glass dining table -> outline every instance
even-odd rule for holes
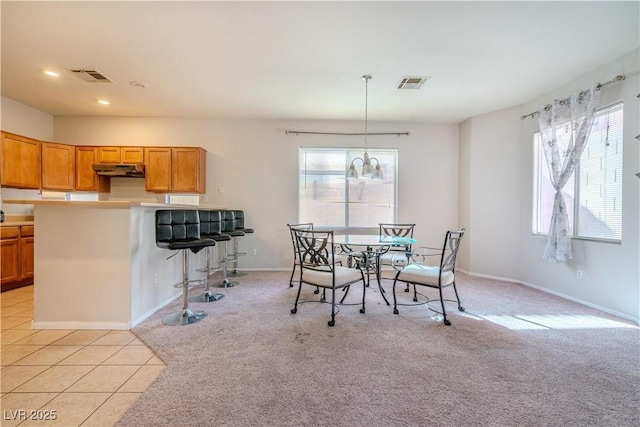
[[[391,305],[385,296],[385,292],[381,285],[380,274],[379,257],[383,254],[387,253],[392,246],[402,246],[416,243],[416,239],[407,237],[392,236],[386,235],[352,234],[347,234],[343,235],[334,235],[334,244],[340,245],[343,251],[348,254],[352,254],[361,269],[365,272],[367,280],[366,286],[369,286],[369,273],[373,271],[375,274],[379,289],[382,296],[387,305]]]

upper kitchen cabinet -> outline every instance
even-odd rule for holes
[[[45,142],[41,142],[42,156],[42,176],[41,187],[42,189],[58,191],[74,191],[75,169],[75,146],[64,144]]]
[[[144,163],[144,151],[143,147],[120,147],[102,146],[98,148],[97,159],[97,163],[106,163],[129,164],[140,164]]]
[[[39,189],[41,184],[41,142],[39,141],[2,131],[0,156],[2,159],[0,186],[7,187],[34,189]]]
[[[156,192],[197,193],[206,193],[206,151],[198,147],[149,147],[144,149],[145,157],[145,187],[147,191]]]
[[[103,176],[99,176],[91,166],[97,162],[99,147],[87,146],[75,146],[75,153],[76,163],[75,174],[75,191],[82,191],[105,192],[110,192],[110,178]]]

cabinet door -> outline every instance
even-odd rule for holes
[[[34,276],[34,237],[33,236],[29,237],[21,237],[20,242],[21,274],[21,279],[32,279]]]
[[[124,164],[144,164],[144,152],[143,147],[121,147],[121,162]]]
[[[78,191],[87,191],[110,192],[110,178],[105,176],[100,176],[93,170],[92,165],[96,163],[97,155],[97,147],[87,146],[75,146],[76,162],[76,166],[75,189]]]
[[[171,148],[155,147],[151,147],[149,148],[144,148],[145,163],[145,190],[153,192],[169,192],[171,189]]]
[[[175,192],[196,193],[205,193],[205,178],[204,173],[206,166],[206,152],[200,148],[176,148],[172,148],[171,177],[171,191]]]
[[[41,142],[32,139],[4,132],[2,132],[2,140],[1,153],[2,161],[0,182],[3,187],[28,188],[39,189],[41,182]]]
[[[67,190],[71,191],[74,189],[75,169],[75,147],[70,145],[45,142],[42,142],[42,180],[41,185],[43,189],[56,190]]]
[[[0,281],[1,285],[20,280],[20,259],[19,236],[19,227],[3,227],[0,229],[1,233],[0,248]]]
[[[121,163],[121,151],[120,147],[106,147],[98,147],[97,156],[97,163]]]

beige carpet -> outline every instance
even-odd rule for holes
[[[191,305],[210,312],[204,321],[185,327],[163,326],[161,318],[181,305],[179,300],[157,313],[133,330],[169,366],[120,420],[118,426],[572,426],[640,426],[640,329],[627,321],[516,284],[458,275],[459,292],[467,313],[460,313],[451,304],[450,328],[432,317],[432,312],[422,307],[400,307],[400,315],[394,315],[373,285],[367,291],[367,314],[359,314],[359,306],[341,306],[334,327],[328,327],[330,305],[309,302],[300,306],[296,315],[290,313],[297,288],[288,288],[288,272],[254,272],[240,278],[241,285],[221,291],[227,296],[219,302]],[[346,302],[357,302],[361,296],[361,286],[353,287]],[[317,299],[311,287],[303,287],[303,297]],[[391,301],[391,281],[383,282]],[[405,302],[408,294],[400,292]]]

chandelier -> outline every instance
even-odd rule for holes
[[[355,167],[355,161],[358,160],[362,163],[362,170],[361,175],[364,177],[368,177],[379,180],[383,179],[383,174],[378,159],[373,157],[370,158],[367,150],[368,148],[367,142],[368,128],[368,86],[369,80],[373,77],[370,75],[365,75],[361,77],[365,82],[365,112],[364,135],[364,145],[365,145],[363,158],[357,157],[352,160],[349,168],[346,173],[346,179],[358,179],[358,173]],[[376,164],[375,169],[370,161],[375,160]]]

